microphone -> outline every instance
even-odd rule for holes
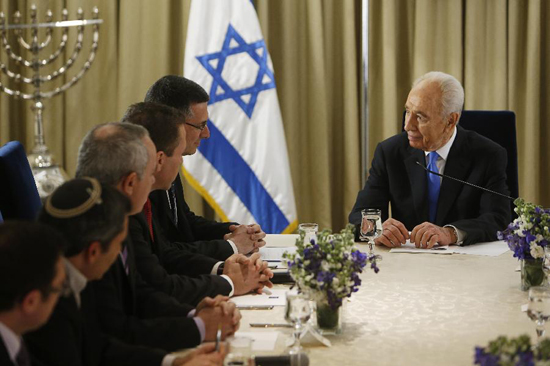
[[[289,355],[267,356],[255,356],[255,362],[256,366],[290,366],[299,364],[303,366],[309,366],[309,359],[306,353],[300,353],[298,354]]]
[[[488,192],[504,197],[513,201],[516,199],[514,198],[506,195],[486,188],[484,187],[479,186],[466,181],[461,180],[453,177],[429,170],[428,168],[423,165],[417,160],[415,163],[421,167],[428,172],[435,175],[453,180],[472,187]]]

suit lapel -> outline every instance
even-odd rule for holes
[[[457,136],[451,148],[445,164],[444,174],[461,180],[465,180],[472,161],[472,157],[467,145],[467,139],[463,129],[457,125]],[[436,224],[441,226],[445,224],[447,215],[457,198],[464,184],[443,177],[439,196],[436,220]]]
[[[425,153],[421,150],[408,147],[409,156],[404,161],[409,179],[416,214],[420,222],[427,221],[428,217],[427,194],[426,196],[427,186],[426,171],[417,165],[417,161],[425,167]]]

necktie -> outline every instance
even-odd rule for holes
[[[151,202],[148,198],[144,206],[143,211],[146,217],[149,229],[150,237],[151,235],[151,239],[154,243],[153,227],[152,218],[152,213]]]
[[[17,366],[31,366],[30,357],[30,356],[26,347],[23,341],[22,340],[21,345],[19,351],[16,356],[15,360],[17,364]]]
[[[123,264],[124,269],[126,274],[129,275],[129,271],[128,254],[128,248],[126,244],[120,254]]]
[[[440,188],[440,179],[437,175],[427,172],[428,186],[428,192],[429,214],[429,220],[431,223],[435,223],[437,207],[438,200]],[[428,160],[429,158],[427,169],[439,173],[436,163],[439,156],[436,151],[428,153]]]
[[[178,221],[177,210],[177,206],[175,190],[175,186],[176,185],[172,184],[168,192],[170,208],[171,208],[173,216],[173,222],[177,227]]]

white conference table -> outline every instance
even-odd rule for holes
[[[515,271],[519,264],[509,251],[497,257],[452,254],[448,255],[391,253],[385,248],[376,248],[376,252],[383,256],[378,274],[374,274],[370,269],[363,272],[361,289],[344,305],[343,334],[328,337],[332,343],[332,347],[307,347],[311,365],[473,365],[475,345],[484,346],[499,335],[514,336],[526,333],[535,338],[535,326],[521,310],[521,305],[527,302],[527,293],[520,290],[520,273]],[[249,328],[249,322],[283,322],[284,307],[276,307],[272,310],[242,310],[241,331],[278,331],[284,334],[278,338],[276,351],[261,354],[276,354],[284,352],[286,338],[291,336],[291,330],[278,328]],[[367,251],[366,245],[357,244],[362,251]]]

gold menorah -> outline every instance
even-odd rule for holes
[[[99,13],[95,6],[92,11],[92,19],[85,20],[83,11],[80,7],[77,11],[77,20],[68,20],[68,10],[63,8],[60,21],[53,22],[53,12],[47,9],[44,23],[38,23],[37,7],[32,4],[30,12],[31,24],[21,24],[21,15],[19,11],[13,13],[13,24],[6,24],[6,16],[0,11],[0,35],[3,49],[9,58],[15,61],[15,64],[31,70],[32,76],[26,77],[21,74],[9,70],[7,65],[0,61],[0,70],[22,88],[21,89],[9,88],[0,82],[0,90],[14,97],[33,101],[31,108],[35,116],[34,145],[28,157],[41,198],[45,197],[66,180],[66,173],[55,162],[45,143],[42,117],[44,108],[42,100],[53,97],[67,90],[80,80],[91,65],[94,60],[98,46],[99,34],[99,26],[103,21],[98,19]],[[93,29],[91,49],[87,59],[80,70],[68,81],[61,86],[48,91],[43,91],[42,86],[66,74],[75,63],[81,51],[84,38],[84,27],[88,25],[92,25]],[[72,53],[66,61],[60,66],[56,67],[55,62],[66,49],[70,27],[77,27],[76,39]],[[61,29],[61,36],[59,44],[56,49],[45,58],[39,58],[42,52],[52,41],[52,34],[57,28]],[[8,41],[7,33],[12,29],[22,51],[31,57],[26,58],[16,53]],[[53,65],[53,71],[46,74],[42,73],[44,66]],[[30,30],[30,42],[26,41],[23,32],[26,28]],[[45,29],[45,37],[41,42],[39,38],[39,29]],[[25,84],[29,85],[33,92],[25,93]]]

